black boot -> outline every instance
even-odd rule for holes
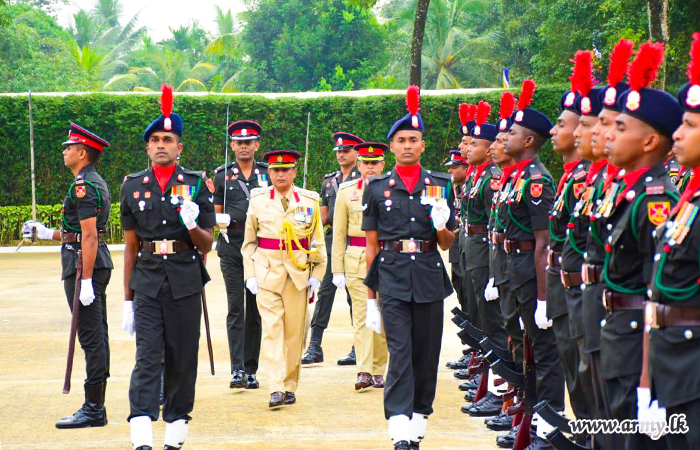
[[[345,366],[346,365],[356,365],[356,358],[355,349],[354,344],[349,354],[342,358],[341,358],[337,361],[337,365]]]
[[[305,353],[303,354],[301,363],[305,365],[311,364],[322,363],[324,359],[323,358],[323,352],[321,346],[324,331],[325,330],[319,327],[311,327],[311,335],[309,345]]]
[[[88,427],[101,427],[107,424],[106,412],[104,406],[104,401],[105,387],[103,382],[99,384],[89,385],[84,385],[85,395],[85,401],[82,407],[72,416],[60,419],[55,425],[57,429],[85,428]]]

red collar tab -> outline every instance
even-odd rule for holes
[[[484,170],[491,162],[492,161],[488,161],[478,166],[476,166],[476,171],[474,175],[474,180],[478,180]]]
[[[502,176],[500,182],[500,189],[502,189],[508,181],[511,175],[517,167],[517,165],[513,164],[514,165],[507,166],[502,168]]]
[[[517,171],[516,173],[516,177],[520,177],[525,166],[531,162],[532,162],[532,159],[529,159],[521,161],[517,163],[516,164]]]
[[[637,181],[648,171],[649,171],[650,167],[644,167],[628,173],[626,173],[621,177],[625,185],[624,189],[619,193],[616,201],[617,205],[626,195]]]
[[[600,173],[604,165],[607,164],[607,159],[602,159],[602,160],[595,162],[590,165],[588,174],[585,182],[587,187],[591,183],[596,175]]]

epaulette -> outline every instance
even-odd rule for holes
[[[452,179],[450,174],[448,174],[440,172],[435,172],[428,170],[427,169],[428,174],[436,178],[444,179],[448,181],[452,181],[450,180]]]
[[[314,200],[318,200],[320,195],[316,192],[301,188],[296,188],[295,186],[295,192],[299,192],[298,193]]]
[[[502,170],[496,165],[495,164],[490,167],[490,168],[492,179],[496,180],[500,180],[503,174]]]
[[[266,168],[268,168],[268,163],[262,162],[255,162],[260,166]]]
[[[368,180],[368,184],[375,181],[382,180],[388,178],[391,174],[391,172],[388,172],[384,174],[371,177]]]
[[[668,161],[667,168],[668,171],[672,171],[679,172],[682,166],[676,159],[672,159]]]
[[[543,174],[535,164],[529,164],[527,167],[530,174],[531,179],[534,180],[539,180],[543,178]]]
[[[204,171],[198,171],[187,169],[183,167],[181,167],[182,170],[185,174],[192,175],[203,178],[204,180],[206,177],[206,172]]]
[[[269,192],[270,188],[271,187],[259,187],[251,190],[250,193],[251,198],[258,195],[268,192]]]
[[[329,173],[325,174],[323,178],[325,179],[331,177],[333,177],[340,173],[340,171],[336,171]]]
[[[583,179],[587,176],[587,169],[582,162],[576,166],[576,167],[572,174],[572,178],[576,181]]]
[[[224,169],[225,166],[227,169],[231,167],[235,164],[235,162],[231,162],[226,165],[227,166],[222,165],[216,168],[215,170],[215,174],[219,172]]]
[[[147,172],[148,169],[144,169],[144,170],[126,175],[124,179],[124,182],[128,181],[127,180],[139,177],[143,175]]]
[[[361,178],[356,179],[344,182],[340,184],[339,189],[340,190],[358,184],[358,183],[360,179]]]
[[[645,188],[645,192],[647,196],[654,195],[663,195],[666,191],[666,187],[664,182],[662,179],[653,177],[647,177],[644,181]]]

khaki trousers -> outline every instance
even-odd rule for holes
[[[308,300],[307,299],[307,290],[298,290],[290,277],[286,277],[281,295],[261,288],[257,296],[257,302],[262,324],[261,361],[268,373],[269,387],[269,392],[296,392],[299,379]]]
[[[366,316],[367,288],[363,283],[365,279],[346,276],[346,285],[352,300],[352,313],[353,321],[354,341],[357,365],[357,372],[365,372],[374,375],[384,375],[387,366],[388,352],[384,328],[379,335],[365,326]]]

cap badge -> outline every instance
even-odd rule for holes
[[[338,138],[337,141],[337,145],[343,145],[343,141],[342,138]]]
[[[468,129],[466,125],[463,125],[462,128],[462,132],[463,134],[467,134],[468,133]]]
[[[480,135],[481,128],[479,127],[481,126],[476,126],[474,129],[474,134],[476,135]]]
[[[506,129],[507,125],[507,119],[501,119],[499,125],[499,130],[503,131]]]
[[[691,86],[688,91],[688,94],[686,99],[686,103],[689,107],[694,108],[700,106],[700,85],[695,84]]]
[[[242,130],[241,128],[241,135],[243,136],[247,136],[248,132],[247,129],[243,128]]]
[[[279,163],[283,162],[283,158],[280,154],[278,157],[277,155],[277,162],[281,162]]]
[[[368,149],[368,153],[374,153],[374,149],[371,145]]]
[[[615,104],[617,95],[617,92],[615,87],[608,87],[605,92],[604,102],[606,106],[611,106]]]
[[[573,92],[569,92],[566,97],[565,100],[564,105],[567,107],[573,106],[575,98],[575,93]]]
[[[626,102],[626,108],[631,111],[636,111],[640,106],[641,96],[639,92],[637,91],[631,91],[628,95]]]
[[[164,120],[164,129],[168,131],[170,131],[172,128],[172,122],[170,118],[168,117],[167,116]]]
[[[515,118],[516,123],[517,122],[521,122],[523,120],[524,112],[522,111],[517,111]]]
[[[588,114],[592,111],[591,102],[589,97],[584,97],[581,101],[581,110],[583,114]]]

